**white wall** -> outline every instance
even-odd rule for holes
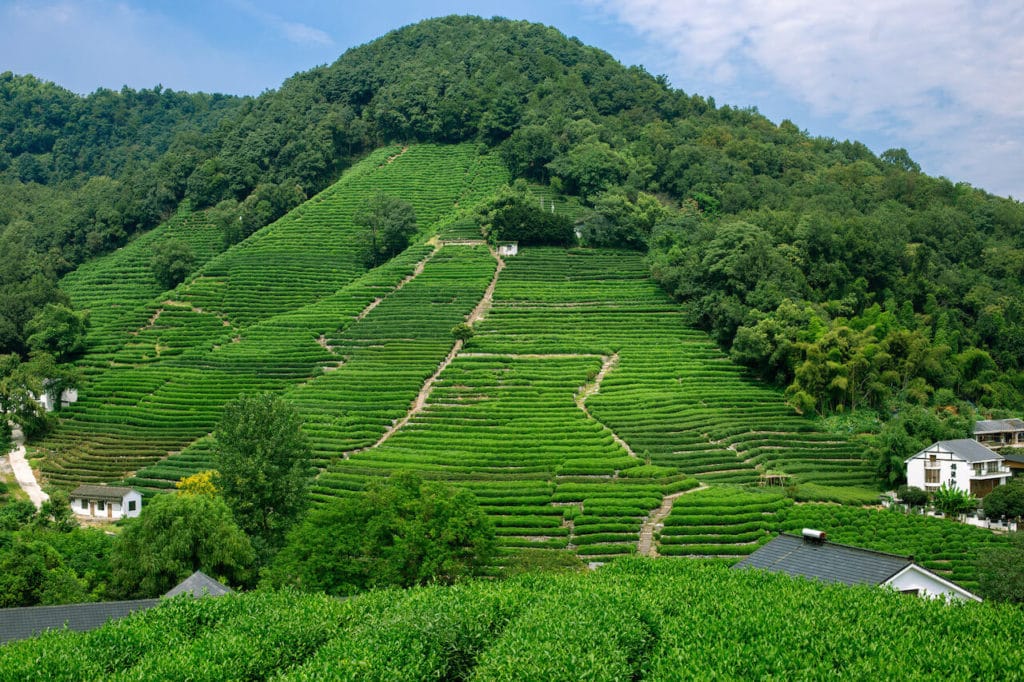
[[[917,591],[921,596],[936,597],[942,596],[948,599],[971,600],[975,599],[970,593],[913,564],[912,564],[885,583],[900,592],[913,590]]]

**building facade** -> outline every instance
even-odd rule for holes
[[[979,498],[983,497],[996,487],[1007,482],[1011,474],[1002,456],[972,438],[948,441],[939,441],[912,456],[906,460],[907,472],[907,484],[931,492],[938,490],[943,484]]]

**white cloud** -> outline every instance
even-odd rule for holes
[[[332,46],[335,42],[326,32],[302,23],[286,20],[276,13],[266,10],[249,0],[232,0],[231,4],[246,14],[262,23],[276,32],[292,43],[299,45]]]
[[[1024,196],[1024,81],[1024,4],[1017,0],[975,2],[952,0],[862,0],[854,3],[801,0],[581,0],[600,9],[671,53],[677,75],[721,86],[723,90],[777,88],[818,116],[838,118],[847,127],[906,141],[929,171],[973,183],[999,193]],[[754,86],[757,77],[769,80]]]

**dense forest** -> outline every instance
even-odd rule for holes
[[[499,151],[513,175],[578,197],[586,208],[576,226],[586,244],[647,250],[654,276],[738,362],[783,388],[799,412],[826,414],[871,407],[889,421],[879,440],[880,475],[898,477],[895,461],[923,441],[963,433],[975,409],[995,416],[1024,408],[1024,204],[925,174],[903,149],[876,154],[860,143],[809,136],[790,121],[771,122],[754,110],[718,106],[712,99],[686,93],[637,67],[624,67],[607,54],[539,24],[452,16],[411,25],[349,51],[333,64],[295,75],[278,89],[254,98],[125,89],[78,96],[28,76],[0,76],[0,354],[49,349],[29,342],[47,303],[65,304],[56,278],[90,257],[113,249],[166,217],[184,200],[196,209],[209,208],[225,228],[224,245],[238,241],[333,181],[356,158],[386,142],[476,142]]]

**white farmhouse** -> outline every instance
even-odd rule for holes
[[[96,485],[81,485],[70,494],[71,508],[79,518],[87,520],[113,520],[136,517],[140,514],[142,502],[141,494],[132,488]]]
[[[934,492],[944,484],[980,498],[985,496],[997,486],[1005,484],[1011,475],[1002,456],[973,439],[959,439],[948,441],[938,441],[906,460],[908,485]]]
[[[60,407],[66,407],[71,404],[78,401],[78,391],[74,388],[67,388],[62,391],[59,397],[60,403]],[[34,396],[39,404],[43,407],[46,412],[53,412],[57,407],[54,398],[50,393],[45,392],[39,397]]]
[[[984,420],[975,422],[974,431],[974,436],[976,440],[992,448],[1011,447],[1024,447],[1024,420],[1014,418],[1001,420]]]

